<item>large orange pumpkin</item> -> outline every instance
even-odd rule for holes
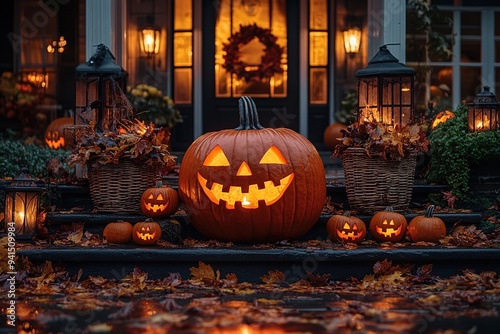
[[[291,129],[283,128],[274,129],[261,127],[255,105],[251,98],[245,96],[239,99],[240,126],[236,129],[211,132],[201,136],[193,142],[184,155],[179,172],[179,194],[186,207],[190,220],[197,229],[207,237],[225,241],[240,242],[270,242],[300,237],[312,227],[320,216],[326,196],[326,183],[324,166],[321,157],[309,140]]]
[[[143,193],[140,200],[141,210],[146,217],[156,218],[161,217],[168,217],[177,211],[179,201],[179,197],[177,191],[169,186],[163,186],[162,181],[158,181],[155,187],[146,189]]]
[[[65,149],[69,148],[69,144],[72,144],[66,142],[64,130],[66,126],[75,124],[73,118],[69,117],[62,117],[54,120],[49,124],[45,132],[44,137],[45,142],[47,146],[53,149]]]

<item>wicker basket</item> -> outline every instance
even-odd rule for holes
[[[368,157],[362,148],[349,148],[343,152],[341,158],[345,176],[346,191],[350,209],[361,212],[372,214],[378,211],[382,211],[389,206],[393,207],[394,211],[402,212],[408,209],[411,199],[415,176],[416,160],[417,152],[412,152],[409,157],[405,157],[401,161],[387,160],[383,160],[379,158],[372,158]]]
[[[160,178],[153,167],[135,163],[129,159],[122,159],[119,164],[102,164],[94,163],[88,165],[88,174],[90,193],[94,209],[100,212],[127,213],[141,213],[140,200],[143,192],[148,188],[153,187]]]

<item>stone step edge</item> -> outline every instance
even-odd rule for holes
[[[211,266],[215,272],[219,270],[222,278],[229,273],[236,274],[239,282],[260,282],[262,275],[266,275],[272,270],[278,270],[284,273],[286,282],[293,282],[307,277],[307,273],[318,274],[330,274],[331,280],[346,280],[354,277],[360,279],[373,272],[373,267],[376,262],[386,260],[392,261],[392,265],[401,264],[413,265],[415,269],[423,265],[432,265],[432,276],[449,277],[460,274],[465,270],[472,270],[476,272],[489,271],[500,272],[500,248],[440,248],[436,247],[404,248],[365,248],[333,250],[329,249],[282,248],[264,249],[245,247],[219,248],[164,248],[150,247],[82,248],[73,248],[22,249],[18,251],[18,256],[26,257],[34,263],[43,263],[47,261],[62,265],[73,275],[83,270],[82,279],[91,276],[120,279],[128,275],[137,267],[147,273],[149,279],[162,279],[172,273],[178,273],[185,279],[190,276],[190,268],[199,266],[200,261]]]
[[[132,223],[143,221],[148,217],[140,214],[124,214],[102,213],[86,212],[88,213],[74,213],[54,212],[47,214],[46,219],[47,224],[53,225],[64,224],[70,224],[74,222],[87,222],[93,224],[106,224],[110,222],[119,220],[128,221]],[[459,222],[463,224],[476,224],[481,222],[482,216],[480,213],[434,213],[434,217],[437,217],[443,220],[446,225],[455,224]],[[189,223],[189,219],[188,215],[182,214],[179,214],[169,217],[180,222]],[[368,224],[372,216],[366,215],[354,215]],[[413,213],[409,214],[403,214],[409,223],[414,217],[422,214]],[[318,221],[327,221],[333,214],[321,214]],[[166,220],[164,218],[157,220]]]

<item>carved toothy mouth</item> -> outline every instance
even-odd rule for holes
[[[337,230],[337,234],[341,239],[348,240],[356,240],[362,237],[363,232],[349,232],[341,231]]]
[[[398,229],[388,228],[384,229],[379,227],[376,227],[376,232],[380,235],[386,237],[396,236],[400,235],[402,228],[400,225]]]
[[[243,192],[240,186],[230,186],[227,192],[223,191],[223,185],[214,181],[210,189],[206,186],[207,180],[198,173],[198,180],[204,192],[213,203],[219,204],[221,200],[226,201],[226,209],[235,209],[235,202],[240,202],[243,208],[250,209],[254,209],[259,207],[259,201],[265,201],[266,206],[272,205],[281,198],[295,176],[293,172],[280,180],[277,186],[271,181],[265,181],[263,188],[259,189],[257,184],[251,184],[248,188],[248,192]]]
[[[137,237],[142,240],[153,240],[156,236],[156,231],[152,233],[144,233],[136,232]]]
[[[160,212],[164,211],[167,207],[169,203],[168,202],[165,204],[153,204],[147,203],[146,202],[145,207],[148,211],[157,212],[159,211]]]

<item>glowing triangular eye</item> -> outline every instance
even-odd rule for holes
[[[150,194],[148,197],[149,201],[150,200],[154,199],[153,194]]]
[[[390,220],[390,225],[394,225],[395,224],[393,220]]]
[[[345,223],[343,227],[343,229],[348,230],[350,230],[350,227],[348,223]]]
[[[163,201],[163,197],[162,194],[159,194],[157,197],[157,201]]]
[[[287,164],[287,162],[280,151],[277,147],[273,145],[267,151],[263,156],[260,161],[259,163],[262,164]]]
[[[358,228],[356,223],[355,222],[352,228],[353,230],[357,230]]]
[[[387,225],[388,221],[387,223],[387,220],[384,220],[382,224],[385,225]]]
[[[219,145],[216,145],[207,156],[204,161],[203,164],[205,166],[229,166],[230,164],[227,158]]]

